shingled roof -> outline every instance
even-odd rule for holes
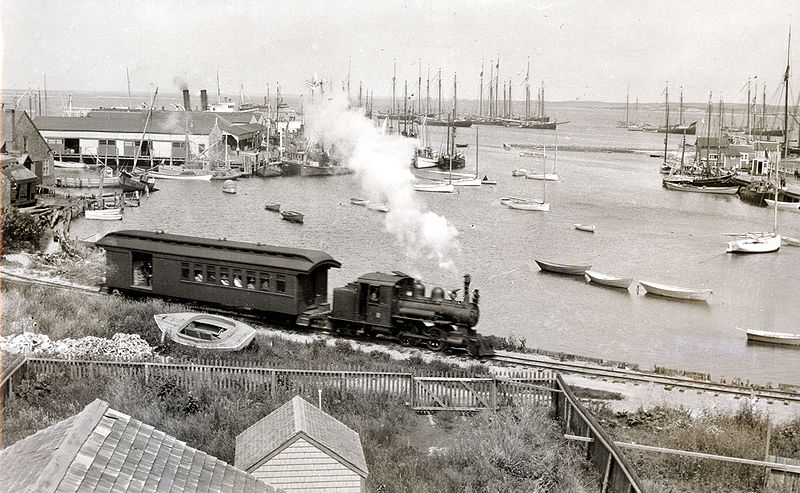
[[[295,397],[253,425],[237,436],[234,465],[239,469],[251,471],[276,455],[302,436],[307,440],[347,466],[362,477],[366,477],[368,473],[366,462],[358,433],[326,413],[309,403],[300,396]]]
[[[170,491],[175,492],[244,492],[263,493],[279,491],[249,474],[203,452],[188,446],[183,442],[113,409],[105,401],[95,400],[79,413],[13,444],[0,452],[0,491],[48,493],[53,492],[115,491],[136,492]]]

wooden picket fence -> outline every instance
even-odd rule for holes
[[[505,372],[489,376],[416,376],[410,373],[270,368],[189,362],[109,360],[87,360],[28,357],[16,373],[19,378],[30,378],[39,374],[62,374],[71,379],[110,379],[124,377],[144,379],[145,384],[165,379],[183,386],[207,385],[222,390],[262,391],[275,395],[279,391],[306,393],[321,389],[334,389],[390,393],[400,396],[414,409],[420,411],[475,411],[522,404],[552,405],[551,394],[555,379],[553,372],[540,370]],[[15,380],[10,377],[9,386]]]

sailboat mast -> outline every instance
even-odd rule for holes
[[[219,83],[219,70],[216,71],[217,92],[218,97],[217,102],[217,104],[220,104],[221,102],[220,81]]]
[[[128,94],[129,102],[129,109],[132,108],[132,102],[130,84],[130,78],[128,68],[126,68],[126,77]]]
[[[789,32],[789,37],[787,51],[787,65],[784,77],[784,156],[788,156],[788,136],[789,132],[788,117],[788,101],[790,62],[791,32],[791,26]]]
[[[720,95],[718,116],[717,139],[718,144],[717,149],[717,164],[719,164],[722,158],[721,149],[722,132],[723,112],[723,98],[721,93]]]
[[[475,152],[476,158],[475,156],[476,161],[475,168],[475,175],[477,179],[479,177],[479,173],[478,171],[479,167],[478,150],[478,141],[479,143],[478,136],[478,127],[476,124],[476,148]]]
[[[457,116],[457,76],[455,72],[454,74],[454,82],[453,103],[453,119],[455,120]]]
[[[679,126],[683,126],[683,86],[681,86],[680,89],[680,94],[679,113]]]
[[[394,63],[392,82],[392,105],[391,114],[397,114],[396,97],[396,60],[395,58]]]
[[[430,65],[429,63],[427,70],[426,96],[426,107],[425,116],[427,117],[430,113]]]
[[[627,85],[626,98],[626,126],[630,126],[629,119],[629,84]]]
[[[499,73],[500,59],[498,54],[498,58],[496,66],[495,93],[495,115],[499,115],[497,105],[499,102]]]
[[[764,82],[762,86],[762,107],[761,122],[760,127],[763,133],[766,128],[766,83]]]
[[[482,58],[482,62],[479,83],[479,112],[478,116],[482,118],[483,104],[483,83],[484,65],[484,61]]]
[[[667,81],[665,92],[665,127],[664,150],[664,164],[667,165],[667,153],[668,141],[669,131],[668,133],[669,125],[669,86]]]
[[[418,80],[417,103],[417,113],[420,114],[422,113],[421,106],[421,93],[422,95],[421,88],[421,58],[419,59],[418,76]]]
[[[748,77],[747,86],[747,90],[746,113],[746,118],[747,122],[746,124],[747,134],[749,138],[751,132],[750,121],[750,109],[751,87],[751,81]]]
[[[711,122],[712,100],[712,92],[709,92],[709,98],[707,108],[707,123],[706,128],[707,132],[706,137],[706,168],[708,169],[710,166],[710,142]],[[669,129],[666,130],[669,131]]]
[[[442,94],[441,83],[441,68],[439,68],[438,75],[438,111],[437,115],[440,119],[442,115],[441,98]]]
[[[525,92],[526,90],[525,114],[526,120],[530,120],[530,63],[530,59],[528,56],[526,75],[525,82],[526,80],[526,87]]]
[[[404,95],[403,118],[403,135],[406,136],[408,135],[407,130],[407,113],[408,115],[407,103],[408,99],[407,94],[407,89],[408,85],[407,80],[405,80],[404,91]]]

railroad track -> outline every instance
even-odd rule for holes
[[[486,359],[489,361],[506,363],[520,366],[549,369],[566,373],[571,373],[597,377],[658,384],[667,387],[674,387],[714,393],[748,396],[771,400],[800,403],[800,393],[783,390],[749,387],[706,381],[697,380],[686,377],[662,375],[638,371],[599,367],[588,364],[574,363],[555,361],[539,358],[532,355],[518,355],[502,352]]]
[[[501,351],[485,360],[528,367],[549,369],[566,373],[578,374],[595,377],[616,379],[637,382],[641,382],[708,392],[761,398],[771,400],[800,403],[800,392],[744,386],[698,380],[687,377],[663,375],[632,370],[596,366],[586,363],[573,363],[549,360],[530,355]],[[2,281],[8,281],[39,285],[60,289],[83,292],[96,295],[107,295],[96,288],[67,284],[55,281],[47,281],[10,273],[2,272]],[[217,307],[197,306],[205,311],[246,319],[263,324],[264,321],[255,315]],[[195,305],[182,301],[187,306]]]

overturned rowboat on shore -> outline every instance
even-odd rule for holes
[[[251,343],[255,335],[255,329],[239,321],[223,316],[192,312],[154,314],[155,321],[162,333],[162,344],[166,337],[178,344],[203,349],[226,351],[237,351],[243,349]]]

